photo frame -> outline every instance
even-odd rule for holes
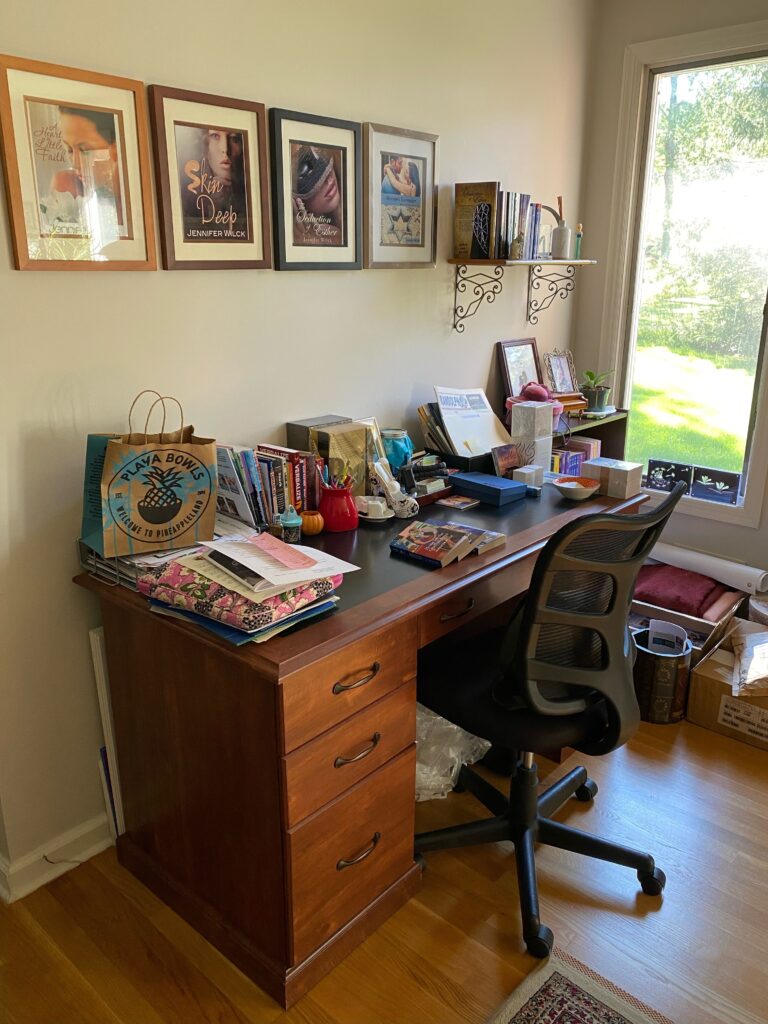
[[[555,349],[544,354],[545,371],[547,376],[547,385],[553,393],[573,393],[579,390],[576,381],[576,374],[572,354],[568,351],[562,351]]]
[[[362,174],[361,127],[359,123],[274,108],[270,110],[272,184],[275,252],[275,265],[277,270],[346,270],[362,268]]]
[[[163,267],[169,270],[206,269],[260,269],[272,266],[270,237],[265,106],[260,103],[154,85],[149,90]]]
[[[16,269],[23,270],[156,270],[156,260],[144,84],[134,80],[22,58],[0,55],[0,117],[2,150]]]
[[[542,383],[541,367],[535,338],[531,337],[517,340],[500,341],[496,343],[498,357],[505,389],[505,397],[518,397],[526,384],[530,382]]]
[[[366,122],[363,128],[363,170],[366,194],[364,221],[364,267],[373,269],[394,268],[403,269],[434,268],[436,264],[437,217],[438,205],[438,154],[439,136],[427,133]]]

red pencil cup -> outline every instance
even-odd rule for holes
[[[357,529],[359,522],[359,517],[350,488],[345,487],[335,488],[322,485],[319,509],[324,521],[324,529],[330,532],[342,532]]]

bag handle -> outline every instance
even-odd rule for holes
[[[153,409],[159,403],[163,403],[163,420],[162,427],[164,428],[165,424],[165,401],[168,400],[175,402],[178,407],[180,415],[180,424],[179,439],[182,440],[184,431],[184,413],[183,408],[179,400],[173,396],[167,395],[165,396],[160,396],[153,402],[151,406],[145,422],[145,444],[147,443],[148,431],[148,424]],[[163,442],[164,429],[160,430],[160,441]]]
[[[131,419],[134,408],[141,397],[145,394],[152,394],[156,395],[158,400],[162,400],[160,393],[153,389],[144,389],[136,395],[129,409],[128,422],[128,435],[132,436],[133,432]],[[144,432],[146,438],[148,422],[153,408],[157,403],[157,399],[150,407],[149,412],[145,421],[145,428]],[[161,434],[163,433],[165,424],[165,407],[163,403],[163,418],[161,426]]]

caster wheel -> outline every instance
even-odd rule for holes
[[[526,939],[526,946],[529,953],[536,958],[543,959],[550,956],[554,943],[554,939],[553,932],[546,926],[540,925],[536,934]]]
[[[661,895],[664,889],[666,882],[666,877],[663,871],[657,867],[651,872],[646,872],[638,871],[637,876],[642,888],[643,892],[648,895],[655,896]]]
[[[587,781],[575,790],[574,795],[578,801],[588,803],[593,801],[599,790],[597,784],[592,779],[587,779]]]

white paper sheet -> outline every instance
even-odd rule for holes
[[[458,455],[469,456],[487,454],[494,447],[511,443],[512,439],[492,409],[482,388],[466,389],[454,389],[434,386],[435,393],[445,428]]]
[[[203,547],[222,552],[261,576],[274,586],[289,587],[297,584],[338,574],[346,574],[360,568],[317,549],[298,545],[297,549],[316,561],[313,568],[287,569],[275,559],[267,555],[250,543],[226,540],[204,542]]]

